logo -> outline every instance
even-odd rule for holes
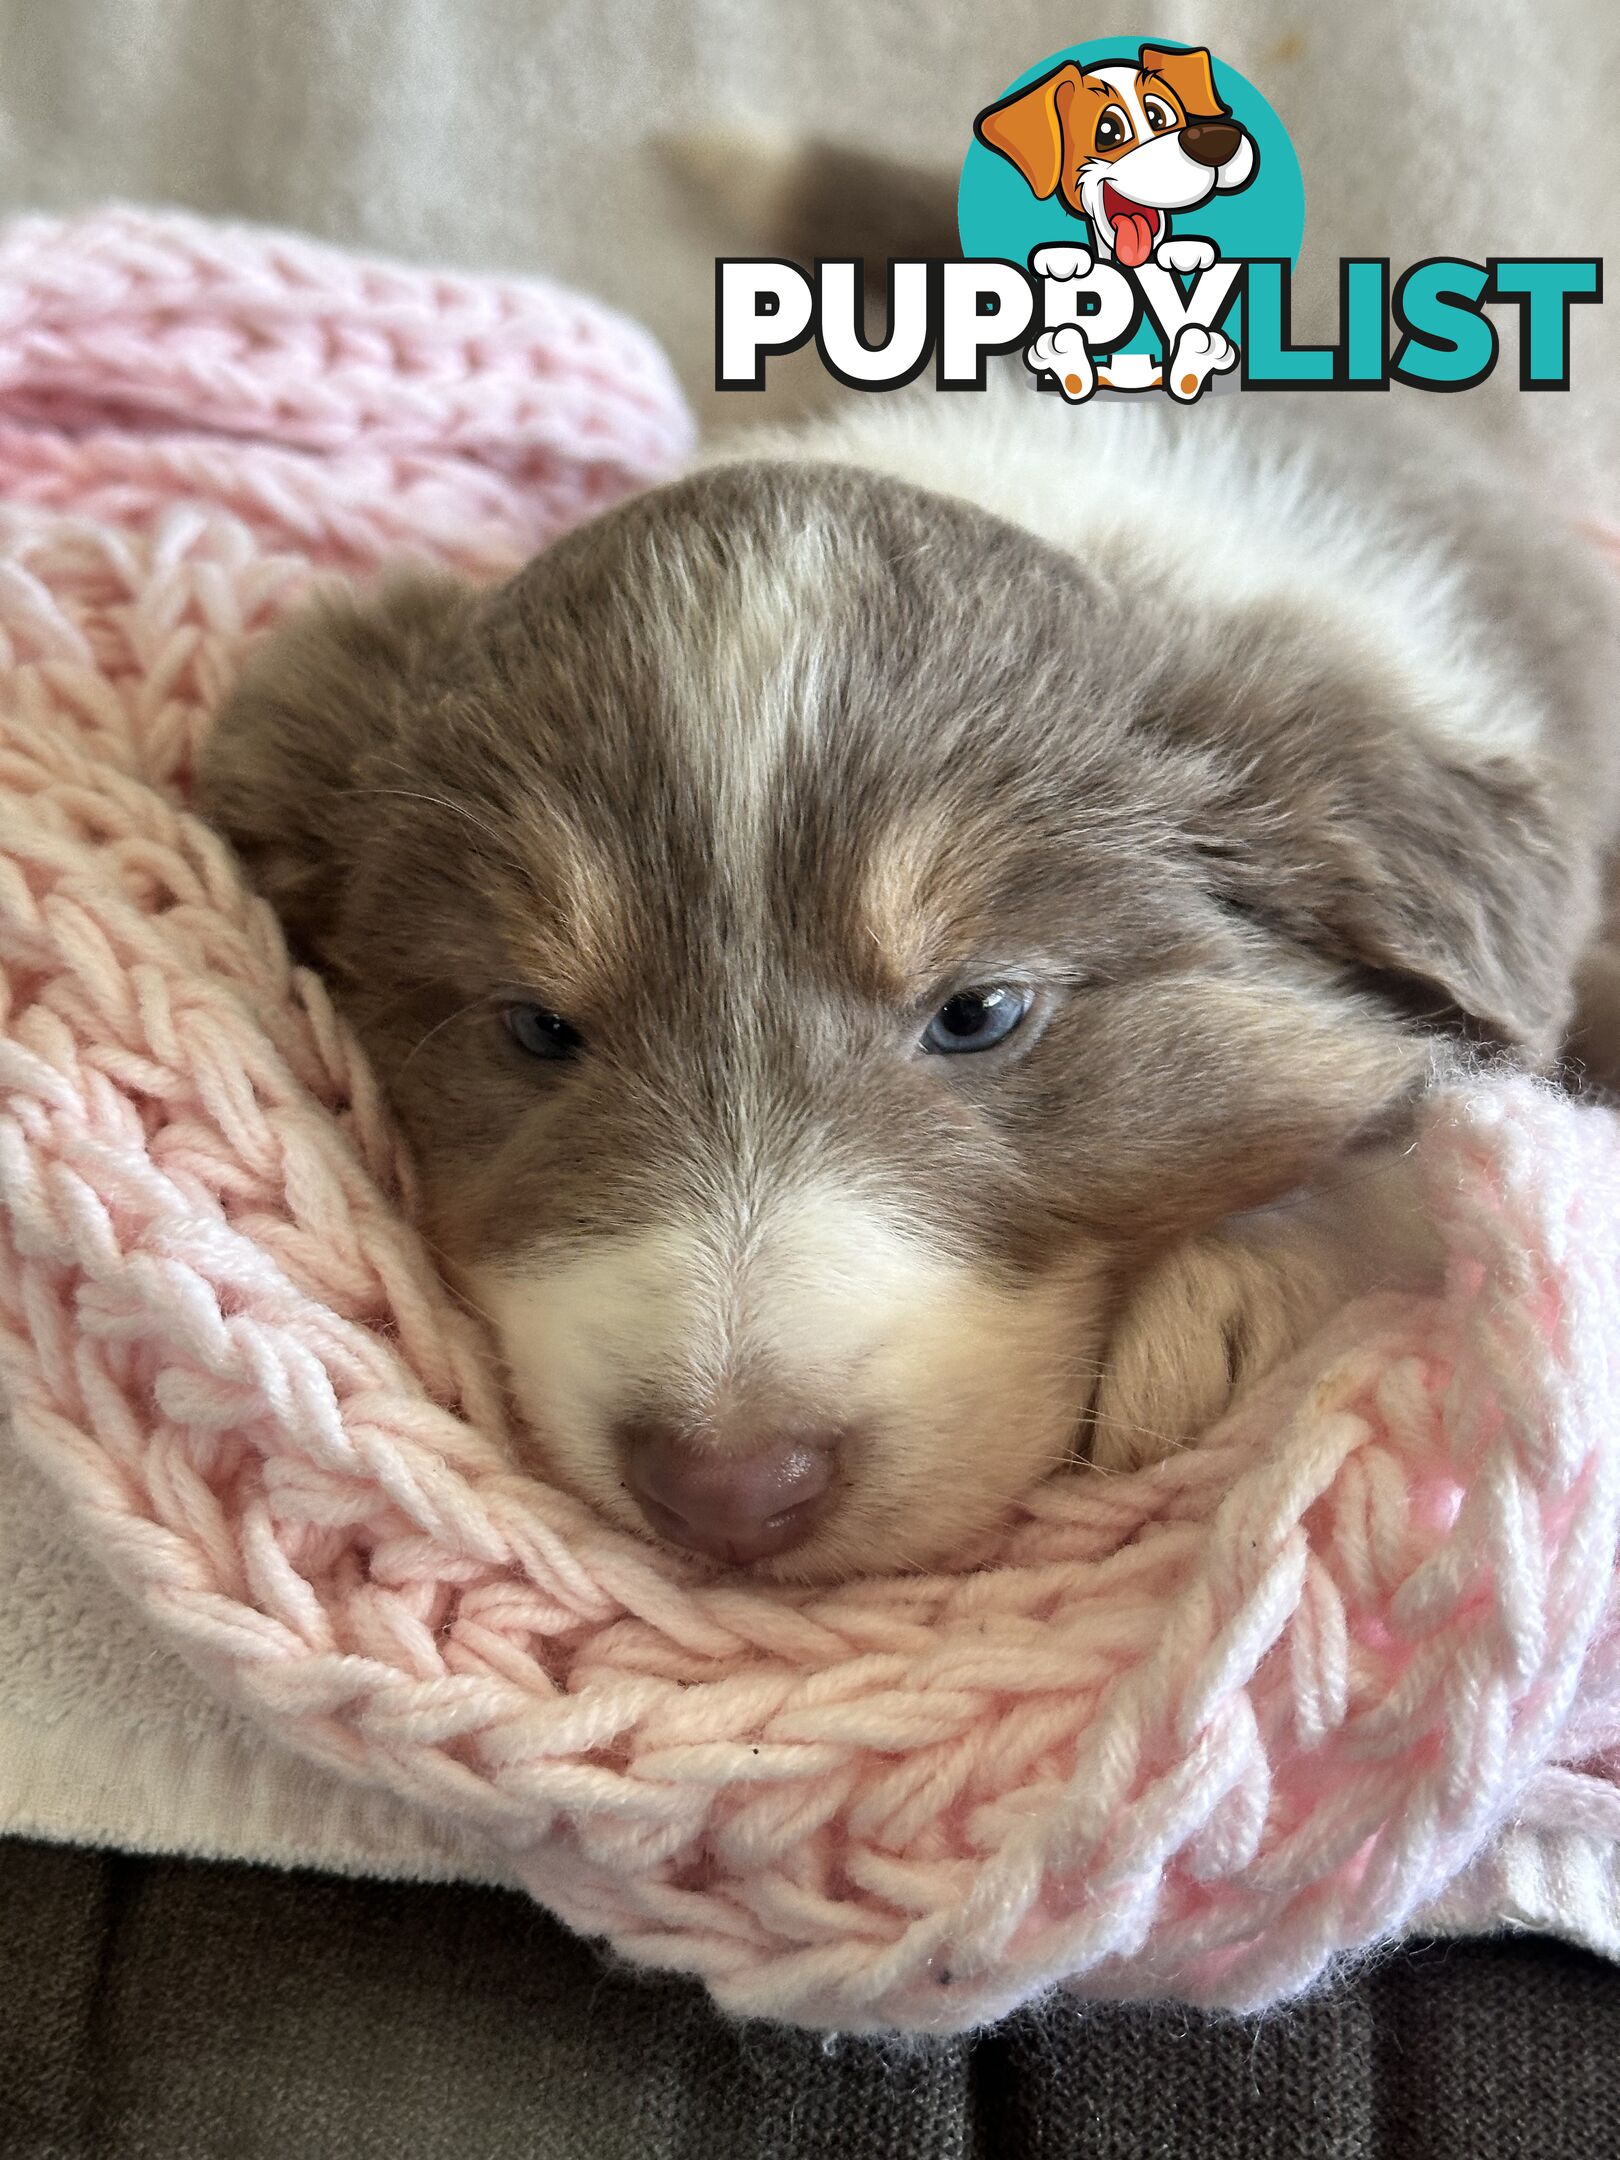
[[[940,389],[983,389],[990,358],[1018,353],[1040,388],[1079,404],[1098,394],[1162,393],[1190,405],[1211,389],[1377,391],[1394,384],[1451,393],[1482,383],[1499,362],[1504,334],[1487,309],[1516,312],[1519,386],[1526,391],[1569,388],[1571,309],[1602,300],[1602,261],[1587,257],[1429,257],[1396,273],[1387,257],[1340,261],[1338,336],[1330,345],[1293,342],[1291,285],[1305,230],[1304,180],[1285,128],[1257,88],[1205,49],[1149,40],[1093,40],[1047,56],[974,116],[956,203],[963,260],[889,263],[885,339],[870,345],[863,334],[863,264],[827,259],[810,271],[776,259],[717,262],[717,388],[762,388],[767,357],[815,340],[827,370],[851,387],[876,391],[912,381],[932,360]]]
[[[976,116],[957,206],[966,255],[1016,258],[1048,287],[1041,331],[1025,355],[1035,373],[1076,403],[1103,389],[1164,388],[1181,402],[1192,402],[1239,361],[1233,289],[1245,258],[1297,259],[1304,224],[1304,193],[1297,160],[1278,117],[1246,80],[1223,67],[1219,84],[1207,49],[1091,42],[1041,65]],[[1199,281],[1188,304],[1185,279]]]
[[[1239,121],[1216,89],[1209,52],[1143,45],[1133,60],[1068,59],[979,114],[973,126],[976,139],[1011,163],[1038,202],[1056,199],[1068,213],[1089,223],[1092,249],[1100,258],[1140,269],[1170,240],[1171,217],[1197,209],[1217,194],[1247,189],[1255,179],[1260,160],[1253,133]]]

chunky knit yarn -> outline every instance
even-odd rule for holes
[[[281,1739],[345,1774],[392,1788],[496,1841],[539,1898],[635,1960],[698,1974],[729,2009],[842,2028],[951,2029],[997,2015],[1049,1985],[1249,2007],[1276,2000],[1400,1925],[1517,1819],[1620,1825],[1607,1767],[1620,1740],[1620,1643],[1613,1603],[1619,1487],[1620,1138],[1614,1119],[1523,1082],[1485,1082],[1433,1102],[1418,1147],[1449,1262],[1443,1295],[1368,1302],[1198,1447],[1137,1476],[1055,1480],[957,1570],[810,1591],[757,1588],[639,1543],[515,1468],[490,1363],[411,1232],[407,1175],[356,1045],[184,797],[194,747],[246,644],[318,571],[365,570],[403,547],[476,570],[516,556],[679,458],[686,422],[661,360],[635,329],[555,289],[369,265],[279,237],[119,212],[0,237],[0,1363],[20,1440],[62,1489],[93,1548],[161,1630]]]

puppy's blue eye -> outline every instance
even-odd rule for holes
[[[505,1027],[515,1043],[529,1056],[555,1061],[573,1057],[583,1046],[581,1035],[558,1014],[535,1004],[521,1003],[507,1006],[502,1015]]]
[[[923,1047],[930,1052],[952,1054],[987,1050],[1006,1040],[1026,1018],[1032,1001],[1028,992],[1014,986],[998,985],[960,992],[944,1004],[932,1018],[922,1038]]]

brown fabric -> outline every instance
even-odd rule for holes
[[[1620,2149],[1620,1974],[1577,1952],[1532,1940],[1432,1947],[1392,1957],[1308,2002],[1257,2024],[1170,2010],[1046,2008],[978,2041],[902,2048],[724,2024],[692,1988],[612,1970],[518,1896],[466,1888],[393,1885],[12,1842],[0,1844],[0,2155],[15,2160],[603,2160],[970,2160],[1012,2153],[1029,2160],[1435,2160],[1596,2160]]]

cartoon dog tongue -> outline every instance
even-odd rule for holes
[[[1115,250],[1119,261],[1127,267],[1136,268],[1148,261],[1159,221],[1157,211],[1143,208],[1113,191],[1109,211],[1114,230]]]

